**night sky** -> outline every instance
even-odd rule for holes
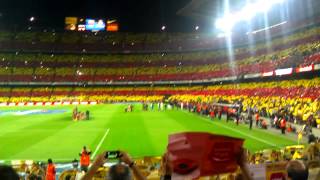
[[[79,0],[54,0],[50,1],[46,0],[0,0],[0,11],[1,15],[0,20],[2,26],[11,26],[15,24],[19,26],[29,25],[28,19],[33,15],[36,19],[34,26],[42,27],[63,28],[64,26],[64,18],[67,16],[72,16],[98,18],[114,18],[119,20],[121,31],[130,32],[159,32],[162,25],[166,25],[167,29],[166,30],[170,32],[193,32],[196,25],[201,25],[201,22],[197,22],[191,18],[176,15],[176,12],[187,4],[191,0]]]
[[[195,18],[177,15],[177,11],[181,9],[191,2],[191,0],[0,0],[0,28],[12,27],[25,28],[29,26],[44,28],[53,28],[63,30],[64,26],[64,18],[67,16],[72,16],[85,18],[104,19],[117,19],[120,25],[120,31],[125,32],[160,32],[164,24],[167,32],[195,32],[195,25],[200,27],[198,31],[203,32],[211,32],[214,27],[213,17],[218,15],[214,13],[222,9],[221,5],[207,5],[199,7],[198,10],[206,15],[202,18]],[[287,20],[291,21],[300,19],[302,20],[315,14],[319,15],[320,4],[320,0],[286,0],[284,5],[274,9],[268,13],[268,24],[275,24]],[[264,16],[259,15],[255,22],[251,22],[253,29],[257,29],[261,28],[265,25]],[[230,0],[231,6],[235,6],[236,2],[247,2],[247,0]],[[28,19],[33,16],[37,19],[31,24]],[[207,2],[223,2],[225,0],[208,0]],[[248,28],[246,24],[242,23],[244,31]],[[241,31],[241,26],[236,28]],[[216,15],[210,15],[211,12]]]

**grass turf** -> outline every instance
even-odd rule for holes
[[[296,144],[296,142],[282,135],[271,133],[265,130],[258,129],[254,129],[250,131],[246,125],[236,126],[234,123],[217,120],[211,121],[207,118],[194,114],[179,110],[170,110],[159,112],[157,110],[144,112],[141,105],[135,105],[135,111],[130,113],[124,113],[125,104],[107,104],[109,105],[80,106],[77,108],[81,111],[90,110],[91,120],[76,122],[72,121],[71,117],[73,106],[39,107],[1,107],[0,112],[0,159],[5,161],[21,159],[44,160],[51,158],[56,161],[69,161],[77,157],[84,144],[94,152],[98,153],[107,150],[115,150],[120,149],[129,152],[133,157],[154,156],[159,156],[165,151],[169,134],[178,132],[189,131],[201,131],[238,137],[245,139],[245,147],[252,151],[271,148],[275,149],[288,145]],[[29,110],[32,109],[68,110],[64,113],[54,114],[14,115],[1,113],[5,111],[20,110]]]

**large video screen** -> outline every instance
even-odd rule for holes
[[[104,30],[106,26],[105,22],[101,19],[100,20],[90,19],[86,19],[85,24],[85,29],[91,31],[99,31]]]
[[[76,27],[78,22],[78,18],[76,17],[66,17],[65,20],[65,28],[66,30],[70,30],[72,31],[76,30]]]
[[[101,31],[115,32],[119,31],[119,25],[116,19],[106,19],[88,18],[68,17],[66,17],[65,20],[65,29],[71,31],[90,31],[94,32]]]
[[[107,25],[106,30],[109,32],[117,32],[119,30],[119,26],[117,22],[117,20],[113,19],[111,20],[107,20]]]

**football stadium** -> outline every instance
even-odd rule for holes
[[[93,2],[85,0],[77,4],[57,0],[52,2],[5,0],[0,7],[0,180],[71,180],[107,179],[112,180],[159,180],[188,180],[195,179],[208,180],[265,179],[320,180],[320,2],[316,0],[181,0],[177,1],[163,0],[133,2],[127,1]]]

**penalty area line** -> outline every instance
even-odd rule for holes
[[[110,130],[109,128],[108,128],[105,133],[104,135],[97,146],[92,156],[92,160],[96,155],[96,154],[100,148],[100,147],[104,141]]]

